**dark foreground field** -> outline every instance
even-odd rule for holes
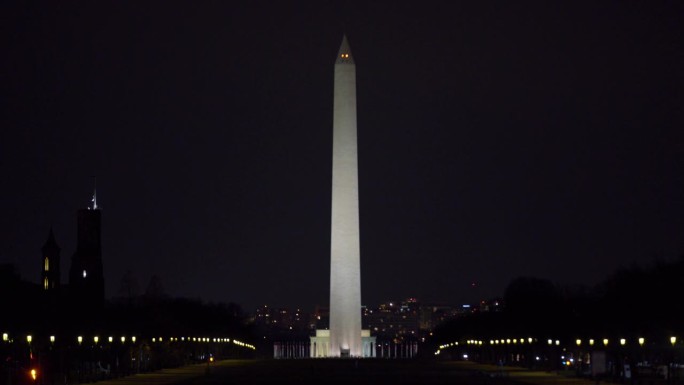
[[[127,377],[98,383],[100,385],[181,384],[185,385],[252,384],[314,384],[318,385],[339,384],[410,384],[493,385],[527,384],[540,385],[587,385],[596,383],[587,380],[583,380],[545,372],[532,372],[517,368],[507,368],[503,371],[495,366],[474,364],[469,362],[433,362],[386,360],[320,359],[318,360],[227,360],[214,363],[209,367],[205,365],[196,365]]]
[[[390,360],[296,360],[244,361],[232,364],[228,362],[213,368],[208,375],[182,382],[186,384],[317,384],[321,385],[332,384],[468,384],[478,385],[494,383],[491,378],[487,378],[476,370],[470,370],[444,363]],[[497,384],[512,383],[508,381],[495,380]]]

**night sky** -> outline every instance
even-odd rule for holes
[[[0,4],[0,263],[15,263],[24,278],[38,283],[41,263],[40,250],[52,225],[61,248],[64,281],[76,246],[76,210],[88,206],[96,174],[98,202],[102,208],[103,252],[107,297],[117,296],[124,271],[133,270],[143,293],[152,275],[157,274],[169,295],[239,303],[249,312],[258,304],[304,307],[328,304],[329,283],[333,65],[344,31],[348,35],[357,70],[361,230],[362,303],[372,305],[413,295],[422,301],[456,303],[501,295],[511,279],[524,275],[546,278],[562,284],[596,284],[618,268],[675,259],[684,254],[684,109],[683,3],[651,1],[483,2],[329,2],[191,2],[11,2]]]

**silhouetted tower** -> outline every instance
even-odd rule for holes
[[[60,279],[61,275],[60,270],[60,249],[55,240],[52,228],[51,229],[48,238],[41,250],[42,252],[42,267],[41,282],[44,290],[57,290],[60,286]]]
[[[92,206],[85,209],[78,210],[77,215],[77,249],[73,257],[70,271],[69,280],[70,288],[78,301],[86,301],[91,304],[102,304],[104,300],[104,285],[103,268],[101,252],[101,210],[97,207],[96,193],[94,193],[92,201]]]

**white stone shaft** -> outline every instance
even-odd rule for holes
[[[342,350],[349,351],[350,356],[362,357],[361,323],[360,241],[359,218],[357,132],[355,65],[345,36],[344,36],[335,66],[333,125],[332,211],[331,226],[331,265],[330,298],[330,356],[339,357]]]

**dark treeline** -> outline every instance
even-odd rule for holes
[[[11,265],[0,265],[0,332],[4,338],[0,342],[0,354],[4,358],[0,365],[0,383],[18,383],[31,378],[40,378],[41,383],[82,383],[200,362],[209,362],[209,358],[252,358],[255,352],[243,345],[254,340],[251,328],[245,325],[243,313],[237,304],[205,303],[198,299],[173,298],[165,295],[160,280],[154,276],[144,294],[139,294],[129,272],[124,278],[119,296],[105,301],[66,285],[49,290],[21,279]]]
[[[157,278],[153,279],[147,291],[141,295],[131,292],[100,303],[84,302],[81,296],[70,291],[67,285],[58,290],[45,291],[37,285],[22,280],[11,265],[1,265],[0,270],[0,330],[14,334],[57,335],[65,337],[80,335],[104,335],[109,334],[145,337],[161,337],[222,336],[242,339],[247,341],[251,339],[251,332],[244,324],[244,315],[240,307],[233,303],[206,303],[199,299],[173,298],[165,295]]]
[[[243,315],[239,306],[232,303],[228,304],[218,303],[205,303],[198,299],[168,298],[150,301],[144,299],[133,303],[112,301],[106,310],[107,316],[103,323],[107,329],[111,330],[115,328],[137,331],[144,336],[228,336],[234,338],[248,338],[248,331],[243,324]]]
[[[435,335],[437,341],[455,341],[471,339],[521,338],[526,337],[562,339],[566,341],[578,338],[611,338],[643,337],[653,341],[665,341],[672,335],[680,335],[684,328],[681,317],[684,312],[684,302],[681,298],[684,269],[684,256],[675,262],[658,262],[646,268],[635,266],[620,269],[596,287],[563,287],[545,279],[530,277],[515,278],[508,286],[504,295],[504,310],[500,312],[473,313],[450,321],[437,328]]]

